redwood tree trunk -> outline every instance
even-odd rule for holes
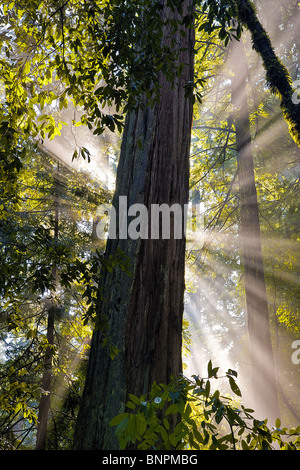
[[[141,394],[149,391],[154,381],[168,383],[172,376],[181,372],[182,319],[183,311],[185,252],[185,238],[175,239],[171,236],[171,240],[159,239],[108,239],[106,255],[114,254],[119,247],[129,258],[133,274],[131,278],[119,269],[111,273],[104,273],[103,286],[104,300],[99,307],[99,315],[108,315],[108,346],[103,346],[102,333],[97,329],[93,335],[85,388],[75,434],[75,449],[100,449],[109,450],[118,449],[118,443],[113,430],[109,425],[110,420],[124,409],[128,393]],[[182,208],[188,202],[189,180],[189,154],[192,119],[192,96],[186,97],[184,85],[193,79],[194,30],[186,28],[186,35],[176,34],[176,47],[180,48],[180,61],[184,66],[183,74],[172,87],[161,71],[159,78],[161,89],[159,102],[152,108],[146,105],[144,109],[127,115],[118,169],[116,189],[113,204],[118,214],[119,196],[128,196],[128,207],[136,202],[145,205],[150,212],[151,204],[180,204]],[[109,353],[109,344],[114,344],[121,352],[112,360]],[[183,0],[183,15],[187,14],[193,0]],[[179,17],[178,13],[173,13],[166,6],[161,14]],[[163,41],[170,41],[169,34],[166,30]]]
[[[267,417],[272,420],[276,419],[279,415],[275,368],[273,354],[270,330],[267,295],[266,291],[261,243],[260,226],[253,160],[246,84],[246,61],[242,43],[235,43],[231,51],[231,61],[234,74],[232,81],[232,101],[235,107],[235,121],[238,171],[241,225],[240,231],[244,265],[246,303],[250,350],[254,405],[256,412],[266,415],[259,418]]]

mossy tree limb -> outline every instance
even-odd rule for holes
[[[292,81],[288,71],[275,54],[271,41],[267,33],[257,17],[257,13],[254,5],[251,0],[234,0],[234,4],[238,21],[250,31],[252,40],[253,47],[261,56],[266,73],[266,77],[268,85],[272,93],[280,96],[281,102],[281,106],[285,118],[289,126],[290,133],[299,147],[300,145],[300,105],[294,102],[293,97],[295,91],[293,88]]]

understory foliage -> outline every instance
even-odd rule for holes
[[[110,425],[114,427],[122,450],[133,444],[139,450],[269,450],[275,449],[288,450],[300,450],[300,426],[289,429],[281,426],[281,420],[277,419],[274,428],[269,428],[267,419],[261,420],[254,416],[254,410],[247,408],[239,402],[241,397],[241,392],[236,382],[237,372],[229,369],[224,377],[228,379],[231,391],[238,397],[238,401],[228,395],[223,396],[218,389],[213,391],[213,379],[219,379],[218,375],[219,367],[213,367],[210,360],[207,367],[207,379],[194,376],[190,380],[185,377],[174,378],[168,385],[154,383],[149,394],[140,396],[129,394],[129,399],[126,405],[128,411],[113,418]],[[179,417],[177,425],[172,429],[172,419],[174,415]]]
[[[14,182],[15,201],[8,203],[2,199],[5,210],[0,218],[0,260],[1,264],[0,291],[0,449],[32,448],[38,423],[38,406],[42,396],[50,391],[51,403],[51,414],[49,418],[48,449],[69,448],[72,443],[72,430],[77,413],[84,381],[85,363],[89,347],[89,339],[93,327],[106,329],[106,317],[99,319],[96,314],[96,302],[102,298],[98,287],[103,270],[113,271],[116,267],[129,270],[122,252],[108,258],[103,257],[103,241],[95,241],[91,235],[98,205],[107,200],[109,193],[100,183],[59,163],[44,153],[38,151],[27,143],[26,156]],[[51,352],[51,390],[43,390],[40,386],[49,348]],[[49,342],[47,331],[47,321],[52,309],[54,319],[53,341]],[[111,344],[111,354],[117,354],[115,347]]]

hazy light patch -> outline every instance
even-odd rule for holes
[[[201,274],[196,272],[187,266],[187,278],[193,278],[193,284],[195,291],[186,294],[185,307],[185,316],[189,323],[189,331],[192,343],[189,347],[191,353],[189,357],[184,358],[184,361],[187,365],[186,375],[199,375],[205,377],[207,373],[207,363],[211,359],[214,366],[219,367],[223,373],[230,368],[236,369],[237,364],[231,353],[234,346],[234,339],[236,335],[234,332],[234,315],[229,319],[231,311],[225,311],[222,305],[224,301],[219,298],[218,291],[222,292],[222,283],[216,278],[213,282],[205,279]],[[227,267],[217,263],[224,273]]]
[[[73,122],[79,122],[83,113],[73,107],[70,103],[68,108],[55,113],[57,122],[61,121],[65,123],[60,130],[61,136],[56,136],[51,140],[46,137],[40,141],[40,145],[41,149],[47,152],[55,158],[78,172],[85,173],[94,179],[99,181],[107,189],[112,190],[114,187],[115,177],[115,173],[112,167],[112,161],[119,139],[117,135],[107,130],[100,136],[94,135],[92,131],[85,125],[75,126]],[[81,157],[73,159],[73,153],[83,147],[90,152],[90,161]]]

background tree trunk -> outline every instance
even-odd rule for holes
[[[232,79],[232,101],[235,107],[235,120],[238,172],[240,204],[241,227],[240,231],[244,265],[246,303],[252,373],[254,408],[260,417],[267,417],[272,420],[276,419],[279,415],[275,368],[270,331],[268,305],[265,282],[263,260],[261,246],[260,226],[254,168],[251,140],[249,113],[247,101],[246,74],[246,59],[242,43],[235,42],[231,49],[231,62],[234,75]]]
[[[51,389],[53,352],[55,325],[55,317],[56,307],[53,301],[49,300],[46,308],[47,312],[47,336],[48,346],[46,350],[44,364],[44,369],[41,386],[42,390],[42,396],[39,404],[37,433],[36,444],[36,450],[45,450],[46,448],[48,421],[48,416],[50,408]],[[59,234],[59,198],[58,193],[59,163],[57,165],[57,176],[54,174],[54,236],[53,234],[54,242],[56,244]],[[52,276],[54,284],[54,291],[57,284],[57,267],[54,261],[52,271]]]
[[[48,417],[50,406],[51,381],[52,379],[52,364],[53,352],[51,348],[53,344],[54,340],[54,329],[55,309],[54,305],[50,305],[47,313],[48,317],[47,322],[47,340],[49,345],[46,351],[44,363],[44,369],[41,386],[42,390],[42,394],[41,399],[39,404],[38,421],[37,435],[36,442],[36,450],[45,450],[46,448],[47,435],[48,421]]]
[[[118,268],[112,273],[104,272],[103,289],[105,300],[99,308],[99,315],[109,315],[108,345],[103,347],[101,331],[96,330],[93,335],[85,388],[75,434],[75,449],[118,449],[118,444],[113,429],[109,427],[110,420],[124,409],[128,393],[141,394],[149,391],[153,381],[168,383],[172,374],[177,375],[181,370],[182,321],[184,290],[185,239],[175,239],[171,236],[171,240],[125,239],[108,240],[106,255],[114,254],[119,247],[129,258],[133,275],[131,278]],[[135,203],[145,204],[150,214],[150,204],[177,203],[182,206],[188,202],[189,184],[189,154],[192,119],[192,96],[186,97],[184,85],[193,79],[194,30],[187,28],[183,37],[178,29],[175,46],[180,51],[179,62],[185,65],[183,73],[172,87],[161,71],[159,76],[160,100],[154,107],[148,107],[145,98],[145,109],[127,115],[118,168],[116,190],[113,203],[118,215],[119,196],[128,196],[128,207]],[[114,344],[121,352],[112,360],[109,353],[109,344]],[[183,15],[187,14],[193,1],[185,0],[183,4]],[[178,14],[165,7],[162,14],[179,18]],[[165,30],[163,41],[170,42],[169,31]]]

